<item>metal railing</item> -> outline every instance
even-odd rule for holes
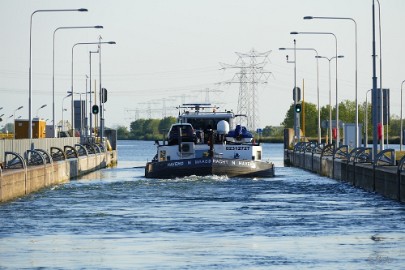
[[[5,162],[5,152],[13,152],[17,153],[23,157],[27,150],[42,149],[50,152],[51,147],[57,147],[63,149],[65,145],[74,145],[80,142],[80,138],[76,137],[67,137],[65,138],[53,138],[31,139],[4,139],[0,140],[0,163]]]

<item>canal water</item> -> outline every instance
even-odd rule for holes
[[[258,269],[405,269],[405,205],[324,177],[294,168],[282,167],[282,144],[264,144],[265,157],[274,161],[276,165],[276,177],[267,179],[246,179],[219,177],[193,177],[165,180],[144,178],[142,166],[155,155],[153,142],[131,141],[118,141],[119,167],[99,171],[62,185],[56,186],[14,201],[0,205],[0,269]]]

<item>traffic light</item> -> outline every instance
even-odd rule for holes
[[[295,111],[296,113],[300,113],[302,109],[302,107],[300,103],[297,103],[295,106]]]
[[[97,105],[93,105],[92,108],[92,113],[94,114],[98,114],[99,112],[99,106]]]

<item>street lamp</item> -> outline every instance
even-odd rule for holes
[[[68,12],[72,11],[83,12],[87,12],[88,10],[84,8],[79,8],[81,9],[58,9],[38,10],[34,11],[31,15],[30,22],[30,31],[29,58],[29,127],[33,127],[32,126],[32,22],[33,16],[35,13],[44,12]],[[31,128],[29,128],[29,139],[32,139],[32,132]]]
[[[379,26],[379,63],[380,71],[379,69],[380,79],[380,91],[379,89],[380,95],[380,106],[381,110],[380,114],[382,134],[380,146],[380,151],[384,150],[384,124],[383,115],[384,117],[383,109],[384,105],[383,100],[383,96],[382,75],[382,47],[381,26],[381,7],[380,2],[381,1],[377,0],[378,6]],[[388,144],[388,126],[387,127],[387,146]],[[388,121],[387,120],[387,125],[388,125]],[[388,114],[387,117],[389,117]]]
[[[356,133],[355,137],[356,143],[355,142],[356,149],[358,146],[358,140],[359,142],[358,135],[358,81],[357,76],[358,72],[357,69],[358,65],[357,58],[357,23],[353,18],[345,17],[328,17],[310,16],[306,16],[305,15],[304,20],[317,19],[321,19],[342,20],[349,20],[353,22],[355,27],[355,104],[356,108],[355,125],[355,133]]]
[[[53,37],[53,66],[52,85],[52,97],[53,95],[52,104],[52,111],[53,121],[54,131],[55,129],[55,36],[57,31],[62,29],[86,29],[90,28],[101,29],[103,28],[103,26],[97,25],[95,26],[75,26],[63,27],[59,27],[54,30]],[[54,135],[56,138],[56,133]]]
[[[116,42],[114,41],[102,42],[98,41],[100,42],[83,42],[77,43],[72,46],[72,56],[71,75],[71,92],[74,93],[73,80],[73,74],[74,52],[74,48],[78,45],[93,45],[98,44],[99,46],[99,50],[101,50],[101,45],[99,44],[116,44]],[[75,128],[74,121],[74,96],[72,93],[71,104],[71,113],[72,125],[73,135],[74,133]],[[101,68],[100,70],[100,75],[101,73]]]
[[[402,80],[401,87],[401,101],[400,105],[401,103],[400,116],[401,121],[400,124],[400,151],[402,151],[403,137],[403,124],[402,107],[403,98],[402,96],[403,84],[405,83],[405,79],[403,82]]]
[[[23,108],[23,106],[21,106],[16,109],[14,111],[13,115],[12,114],[9,118],[11,118],[11,116],[13,116],[14,118],[13,117],[14,125],[14,129],[15,131],[15,116],[17,111]]]
[[[318,58],[316,62],[317,66],[317,99],[318,117],[318,143],[321,144],[321,135],[320,118],[320,114],[319,95],[319,69]],[[317,57],[318,55],[318,53],[316,49],[312,48],[279,48],[279,50],[311,50],[315,52],[316,54]]]
[[[294,49],[293,47],[294,55],[294,61],[289,61],[288,59],[288,55],[286,55],[286,57],[287,63],[291,63],[294,64],[294,87],[293,91],[294,105],[294,112],[293,110],[294,116],[294,139],[298,139],[296,140],[300,141],[300,121],[299,123],[300,118],[299,118],[296,110],[298,94],[296,83],[296,41],[294,38]]]
[[[14,117],[14,115],[10,115],[6,120],[6,125],[5,125],[7,136],[8,134],[8,129],[7,124],[8,126],[8,120],[13,117]]]
[[[14,132],[14,139],[15,137],[15,116],[17,111],[23,108],[23,106],[21,106],[16,109],[14,111],[13,116],[12,114],[9,118],[13,117],[13,122],[14,130],[13,134]],[[8,135],[8,131],[7,129],[7,133]]]
[[[93,117],[91,109],[92,109],[92,96],[91,94],[93,93],[92,88],[92,54],[95,53],[99,53],[98,49],[97,51],[89,51],[89,61],[90,67],[89,76],[90,86],[89,84],[90,92],[90,105],[89,103],[90,108],[89,112],[90,124],[90,137],[92,137],[92,121]],[[95,89],[94,93],[96,91]]]
[[[336,118],[337,126],[336,124],[337,136],[337,147],[339,146],[340,142],[339,122],[339,118],[338,95],[338,63],[337,58],[339,58],[337,52],[338,48],[338,44],[336,35],[334,33],[328,32],[291,32],[290,34],[294,35],[301,34],[320,35],[331,35],[334,37],[335,41],[335,48],[336,68]]]
[[[376,56],[375,35],[375,1],[373,0],[372,5],[372,70],[373,74],[372,79],[373,88],[372,95],[372,108],[373,130],[373,152],[372,157],[373,161],[374,161],[378,153],[377,152],[378,131],[377,127],[378,125],[377,114],[378,116],[377,107],[377,102],[378,104],[377,97],[377,86],[376,65]]]
[[[106,43],[101,41],[103,37],[99,36],[98,48],[99,56],[99,82],[100,108],[100,142],[103,143],[104,127],[104,119],[103,115],[104,115],[103,105],[106,101],[107,100],[103,100],[103,91],[102,84],[101,59],[101,44]],[[109,44],[115,44],[117,43],[113,41],[111,42],[106,42]]]
[[[329,143],[332,144],[332,114],[331,95],[331,61],[334,59],[341,58],[345,57],[341,55],[337,56],[337,57],[335,56],[330,58],[323,56],[317,56],[315,57],[319,59],[322,58],[328,60],[329,64],[329,136]],[[336,125],[338,126],[338,120]]]
[[[64,111],[66,111],[66,108],[65,110],[63,104],[65,99],[73,95],[72,94],[71,92],[70,94],[69,94],[63,98],[62,103],[62,131],[63,131],[65,126],[64,119]]]
[[[47,106],[47,104],[42,105],[40,108],[38,108],[36,112],[36,116],[38,119],[39,121],[39,117],[38,114],[39,110]]]

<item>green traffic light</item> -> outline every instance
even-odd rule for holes
[[[98,114],[99,112],[99,106],[97,105],[93,105],[92,108],[92,113],[94,114]]]
[[[300,113],[302,109],[301,104],[296,104],[295,107],[295,112]]]

